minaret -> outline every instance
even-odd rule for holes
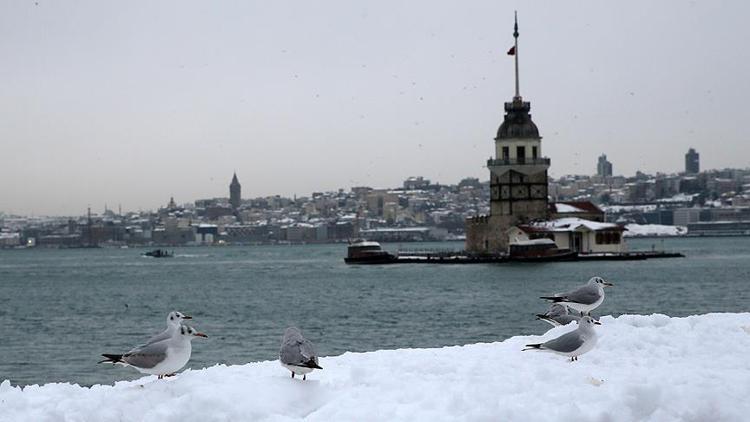
[[[233,176],[232,180],[229,186],[230,194],[230,201],[229,199],[230,204],[234,210],[239,209],[241,202],[241,186],[239,182],[235,172]]]
[[[495,157],[487,160],[487,166],[490,171],[490,214],[484,220],[480,219],[467,223],[467,250],[477,252],[487,252],[491,253],[506,252],[508,247],[508,230],[513,226],[535,220],[546,219],[548,215],[548,188],[547,171],[550,165],[550,159],[542,157],[541,140],[538,130],[530,115],[530,103],[523,100],[520,94],[518,50],[518,25],[516,16],[514,20],[514,45],[508,53],[515,56],[515,94],[510,102],[504,102],[505,116],[495,139]]]

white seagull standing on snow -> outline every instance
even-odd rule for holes
[[[199,332],[192,327],[182,325],[168,338],[151,343],[139,346],[124,354],[102,354],[106,358],[99,362],[123,365],[132,367],[142,373],[156,375],[160,379],[166,376],[171,376],[187,364],[191,355],[191,341],[196,337],[207,337],[207,335]]]
[[[292,379],[297,374],[303,374],[303,380],[306,380],[306,375],[316,369],[324,369],[318,365],[318,360],[312,342],[304,338],[300,330],[295,327],[290,327],[286,329],[283,337],[279,354],[281,365],[290,370]]]
[[[592,310],[597,308],[603,301],[605,296],[604,287],[610,287],[614,285],[600,277],[592,277],[586,284],[566,293],[557,293],[553,296],[544,296],[539,298],[548,300],[555,303],[560,303],[578,311],[582,314],[589,314]]]
[[[579,356],[593,349],[597,341],[597,336],[592,325],[602,325],[597,321],[593,320],[590,316],[583,316],[578,323],[578,328],[561,336],[543,343],[531,344],[527,344],[524,350],[537,350],[548,351],[565,356],[570,357],[572,361],[578,360]]]

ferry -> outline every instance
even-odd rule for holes
[[[347,257],[343,260],[348,264],[384,264],[397,262],[397,257],[394,255],[382,249],[381,245],[377,242],[359,239],[354,242],[349,244],[347,252]]]
[[[174,252],[170,252],[166,250],[158,249],[157,249],[143,253],[143,256],[157,258],[170,258],[174,256]]]

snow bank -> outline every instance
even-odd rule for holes
[[[523,345],[559,335],[573,326],[553,328],[543,336],[517,336],[502,342],[431,349],[414,349],[353,353],[320,359],[324,370],[309,374],[307,382],[294,379],[275,361],[188,371],[167,380],[157,380],[153,377],[86,388],[68,384],[51,384],[21,388],[12,386],[6,381],[0,384],[0,421],[214,421],[285,420],[342,421],[394,420],[613,421],[745,421],[750,411],[750,369],[745,355],[750,348],[750,313],[737,314],[712,314],[674,319],[663,315],[603,317],[597,331],[601,336],[596,348],[573,363],[556,355],[531,351],[521,352]],[[91,370],[117,370],[94,365]]]
[[[630,224],[626,225],[627,232],[624,232],[624,236],[629,237],[656,236],[683,236],[687,234],[687,227],[683,226],[675,226],[651,224],[642,225],[636,224]]]

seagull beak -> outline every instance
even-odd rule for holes
[[[601,322],[600,322],[596,320],[593,322],[595,325],[602,325]]]
[[[183,315],[183,319],[187,320],[192,319],[192,316],[187,315]]]
[[[193,335],[206,338],[208,338],[208,336],[206,334],[199,332]]]
[[[615,285],[612,283],[607,281],[606,280],[603,284],[608,287],[612,287]]]

